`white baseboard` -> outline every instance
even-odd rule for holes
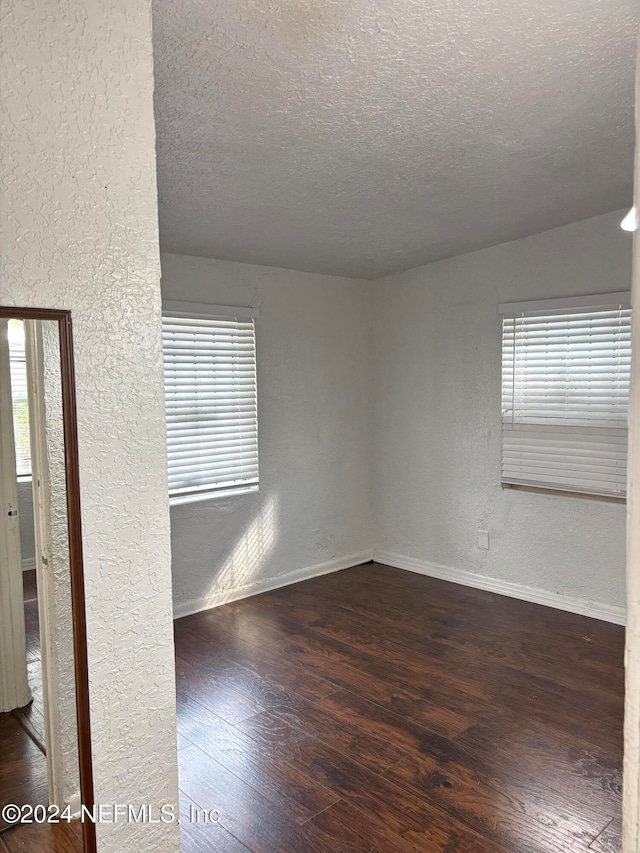
[[[406,570],[458,584],[488,591],[509,597],[519,599],[594,618],[619,625],[625,625],[625,608],[601,603],[566,595],[558,594],[545,590],[502,580],[390,552],[379,551],[374,554],[375,562]]]
[[[176,619],[258,594],[276,589],[316,577],[335,572],[371,561],[373,556],[371,550],[334,559],[329,561],[291,571],[284,574],[251,583],[242,587],[212,593],[203,598],[174,604],[173,613],[173,618]]]
[[[32,570],[35,570],[36,566],[36,562],[35,558],[23,558],[21,562],[22,571],[24,572]]]
[[[77,818],[81,816],[81,793],[78,791],[68,797],[67,804],[69,808],[72,818]]]

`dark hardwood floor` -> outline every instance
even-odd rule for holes
[[[20,723],[44,752],[46,739],[44,720],[44,706],[41,655],[36,576],[35,570],[23,571],[23,580],[28,676],[33,699],[30,704],[13,712]]]
[[[27,824],[15,827],[0,835],[0,853],[83,853],[84,847],[82,835],[82,825],[79,819],[68,823],[64,821],[58,824]]]
[[[48,785],[46,759],[44,752],[45,735],[44,728],[44,705],[42,687],[41,656],[37,592],[35,570],[23,572],[26,638],[29,681],[34,699],[28,706],[0,716],[0,806],[10,802],[19,805],[46,805],[48,801]],[[39,824],[7,825],[0,817],[0,853],[82,853],[84,847],[82,837],[82,825],[79,820],[62,821],[58,824]]]
[[[623,628],[371,563],[270,592],[176,621],[176,640],[182,853],[312,853],[579,853],[620,851],[623,690]],[[190,820],[190,809],[218,809],[221,821],[208,825]]]
[[[48,804],[48,785],[46,759],[42,752],[11,713],[1,713],[0,718],[0,810],[5,804],[28,805]],[[0,816],[0,834],[8,828],[5,822]]]
[[[8,803],[19,805],[46,805],[48,801],[48,787],[46,758],[44,754],[44,724],[37,602],[34,570],[23,574],[29,682],[35,700],[24,708],[0,715],[0,807]],[[0,834],[10,830],[0,816]]]

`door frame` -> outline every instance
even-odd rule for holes
[[[0,526],[3,571],[0,580],[0,631],[3,668],[2,688],[0,698],[0,712],[8,712],[25,706],[32,700],[28,680],[24,600],[17,485],[15,445],[12,410],[12,394],[10,368],[10,352],[8,340],[8,320],[0,317],[0,410],[7,413],[7,422],[0,431],[0,511],[2,515]]]
[[[0,306],[0,318],[14,318],[24,320],[52,320],[58,322],[61,371],[67,515],[68,524],[75,683],[81,805],[91,812],[94,806],[94,795],[90,717],[89,683],[86,634],[86,620],[78,447],[77,414],[74,358],[71,314],[70,310],[4,306]],[[84,853],[97,853],[95,823],[85,818],[83,825]]]
[[[24,320],[31,460],[33,508],[38,615],[41,640],[41,655],[46,754],[49,795],[49,804],[64,808],[64,782],[60,733],[59,695],[56,663],[58,655],[55,642],[48,642],[52,637],[52,610],[55,599],[55,589],[50,568],[52,564],[52,551],[49,509],[51,502],[46,429],[46,415],[44,393],[44,357],[42,345],[42,327],[34,320]]]

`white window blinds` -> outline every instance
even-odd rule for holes
[[[502,305],[498,308],[503,315],[502,348],[502,479],[504,483],[542,487],[565,491],[624,497],[626,493],[627,457],[627,419],[630,383],[631,349],[631,311],[629,293],[614,293],[600,296]]]
[[[12,402],[17,476],[30,476],[31,472],[29,419],[27,391],[27,381],[24,327],[23,321],[11,318],[8,323],[8,336]]]
[[[167,435],[169,492],[174,501],[221,491],[233,491],[258,486],[258,440],[255,330],[253,310],[184,303],[164,303],[162,324]]]

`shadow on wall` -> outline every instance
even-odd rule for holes
[[[28,480],[24,479],[18,481],[18,499],[21,552],[22,564],[23,570],[35,569],[35,556],[34,523],[33,507],[32,486],[30,477]]]
[[[207,608],[213,607],[239,597],[239,593],[250,588],[255,592],[255,579],[260,573],[265,559],[273,548],[277,539],[278,509],[278,499],[272,495],[266,501],[260,511],[241,537],[217,573],[213,583],[203,598]]]

